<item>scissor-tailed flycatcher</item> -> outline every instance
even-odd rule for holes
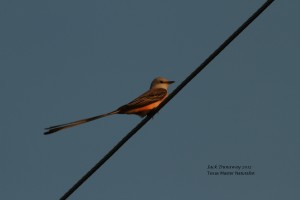
[[[113,111],[108,113],[76,121],[64,124],[54,126],[46,128],[47,131],[43,134],[50,134],[58,131],[85,123],[104,117],[115,114],[134,114],[138,115],[142,117],[146,116],[149,112],[158,106],[168,95],[167,89],[170,84],[174,83],[174,81],[169,81],[165,78],[161,77],[156,77],[152,82],[149,90],[138,97],[129,103],[124,105]]]

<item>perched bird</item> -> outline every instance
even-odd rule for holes
[[[174,83],[174,81],[169,81],[165,78],[161,77],[156,77],[152,82],[149,90],[144,93],[132,101],[127,104],[126,104],[111,112],[104,114],[84,119],[64,124],[49,127],[44,130],[46,130],[45,135],[57,132],[58,131],[75,126],[95,120],[104,117],[115,114],[133,114],[138,115],[142,117],[146,116],[149,112],[158,106],[168,95],[168,94],[167,90],[170,84]]]

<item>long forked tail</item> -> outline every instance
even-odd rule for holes
[[[64,124],[53,126],[44,129],[47,131],[43,133],[46,135],[49,134],[54,133],[61,130],[75,126],[92,121],[110,115],[119,113],[119,110],[117,110],[104,114],[88,118],[76,121]]]

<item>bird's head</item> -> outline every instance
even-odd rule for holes
[[[170,81],[165,78],[161,77],[158,77],[154,79],[151,84],[150,89],[157,88],[161,88],[168,89],[168,86],[176,81]]]

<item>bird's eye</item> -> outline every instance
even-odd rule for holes
[[[163,83],[163,81],[160,81],[160,83]]]

